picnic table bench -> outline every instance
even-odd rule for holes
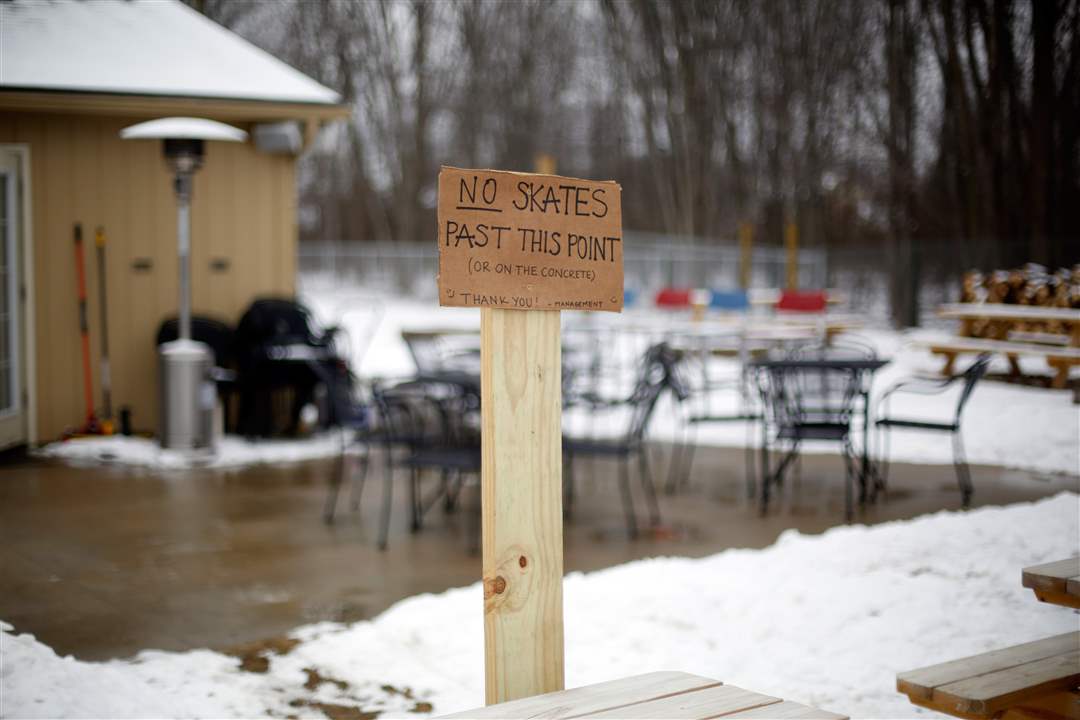
[[[1073,632],[899,674],[897,678],[897,691],[907,694],[913,704],[964,718],[995,718],[1009,711],[1018,717],[1033,716],[1077,717],[1080,712],[1080,694],[1076,689],[1080,682],[1080,632]]]
[[[989,353],[1004,355],[1009,361],[1014,374],[1021,374],[1017,358],[1023,355],[1043,357],[1055,373],[1051,383],[1054,388],[1061,389],[1067,385],[1070,368],[1075,365],[1080,365],[1080,348],[1011,341],[958,337],[953,338],[915,341],[917,345],[927,347],[932,354],[945,356],[946,362],[942,369],[942,375],[950,375],[954,373],[955,360],[959,355]]]
[[[752,718],[785,718],[815,720],[844,720],[844,716],[779,698],[750,691],[712,679],[686,673],[669,671],[650,673],[506,702],[444,716],[450,718],[612,718],[693,719],[722,718],[729,720]]]
[[[897,690],[907,695],[914,704],[963,718],[1080,718],[1080,630],[898,674]],[[1074,608],[1080,606],[1080,556],[1023,569],[1022,585],[1034,589],[1039,600]]]
[[[1033,590],[1039,601],[1080,609],[1080,556],[1067,559],[1025,568],[1022,573],[1022,585]]]

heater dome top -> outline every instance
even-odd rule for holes
[[[169,117],[144,122],[124,128],[120,133],[121,138],[126,139],[208,140],[242,142],[247,138],[247,132],[226,124],[202,118],[182,117]]]

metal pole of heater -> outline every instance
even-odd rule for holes
[[[177,226],[179,274],[178,337],[182,340],[191,340],[191,304],[190,281],[190,205],[192,182],[192,173],[183,171],[178,171],[175,178],[175,190],[177,198]]]

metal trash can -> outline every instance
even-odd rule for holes
[[[216,389],[212,376],[213,352],[207,344],[191,340],[179,339],[159,345],[161,391],[160,402],[161,412],[160,435],[162,447],[166,449],[213,454],[213,430]]]

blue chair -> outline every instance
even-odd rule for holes
[[[638,291],[628,288],[624,290],[624,307],[632,307],[637,304],[638,296]]]
[[[744,312],[748,310],[750,305],[748,295],[745,290],[712,290],[709,305],[709,310],[714,310],[736,312]]]

